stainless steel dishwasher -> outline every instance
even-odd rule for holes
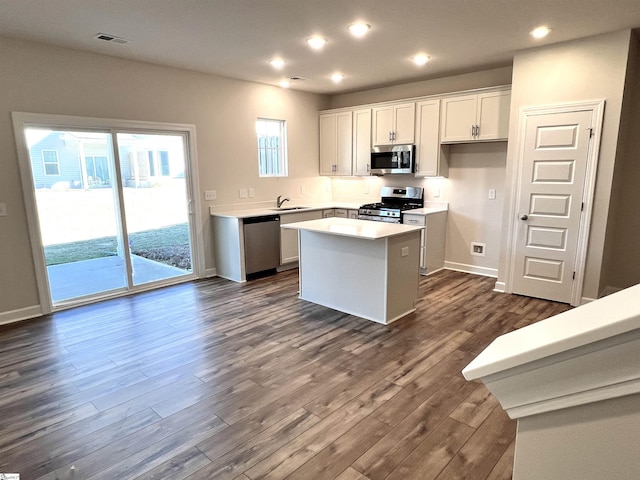
[[[245,269],[247,279],[264,274],[275,273],[276,269],[280,263],[280,215],[265,215],[267,216],[251,217],[243,219],[244,231]]]

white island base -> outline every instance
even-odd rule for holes
[[[299,230],[299,253],[300,298],[321,305],[383,324],[388,324],[415,311],[415,303],[418,298],[419,278],[420,227],[342,218],[329,218],[283,225],[282,228],[293,228]]]

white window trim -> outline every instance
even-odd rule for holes
[[[27,223],[31,239],[32,254],[36,268],[36,277],[40,299],[40,314],[47,314],[53,311],[46,275],[46,267],[37,218],[37,209],[31,174],[30,158],[28,146],[24,131],[25,127],[37,127],[65,129],[81,128],[112,133],[138,131],[142,133],[171,133],[184,135],[188,141],[188,154],[185,160],[185,175],[190,185],[189,193],[192,207],[193,223],[192,239],[194,244],[192,252],[193,274],[194,278],[202,278],[215,275],[215,269],[206,270],[204,258],[204,246],[202,212],[202,205],[198,193],[200,190],[197,169],[196,132],[195,125],[174,123],[162,123],[128,120],[17,112],[11,112],[17,146],[21,180],[27,213]],[[142,286],[135,291],[143,291],[148,287]]]
[[[259,138],[256,131],[256,136],[258,159],[258,173],[260,178],[267,178],[288,177],[288,149],[287,128],[287,124],[286,120],[262,117],[257,117],[256,123],[260,121],[269,122],[277,122],[279,126],[281,142],[278,151],[279,155],[278,170],[278,174],[269,174],[261,171],[260,162],[260,155],[261,149],[259,143]]]

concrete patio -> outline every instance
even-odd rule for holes
[[[101,258],[48,266],[47,268],[52,299],[54,305],[69,299],[87,296],[125,288],[127,284],[124,258],[117,256],[110,256]],[[150,260],[136,255],[132,255],[133,277],[134,285],[139,285],[151,282],[187,275],[193,272]]]

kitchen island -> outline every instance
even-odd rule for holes
[[[318,304],[383,324],[388,324],[415,311],[415,303],[418,298],[419,274],[420,232],[425,227],[341,218],[324,218],[324,219],[285,224],[281,228],[298,230],[299,253],[300,298]]]

